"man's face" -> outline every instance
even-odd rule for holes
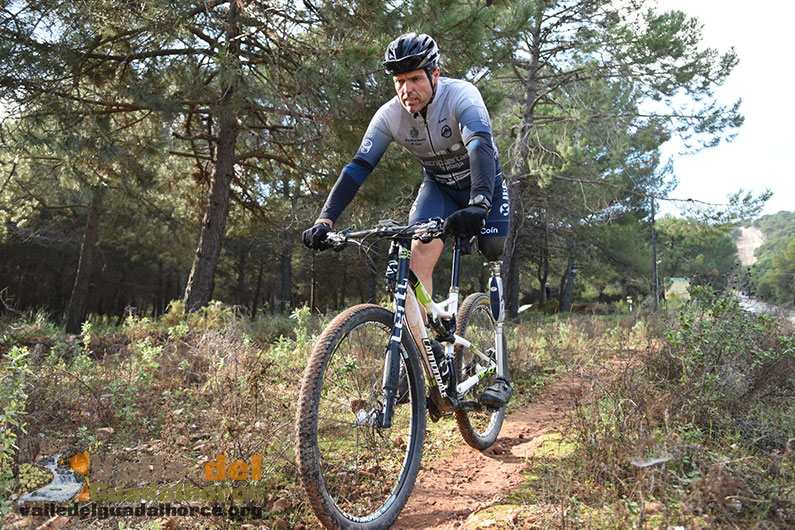
[[[428,103],[433,95],[433,88],[425,70],[421,69],[392,76],[396,91],[404,110],[413,114],[423,109]],[[440,71],[438,67],[432,73],[434,85],[436,84]]]

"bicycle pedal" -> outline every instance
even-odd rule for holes
[[[480,411],[483,409],[483,405],[475,401],[459,401],[459,408],[469,411]]]

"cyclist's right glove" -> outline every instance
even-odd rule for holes
[[[472,237],[480,234],[485,220],[488,216],[488,209],[478,205],[474,205],[457,211],[453,213],[445,220],[443,229],[445,234],[451,234],[457,237]]]
[[[331,231],[331,227],[326,223],[320,222],[303,232],[302,238],[304,245],[311,249],[323,251],[331,247],[331,244],[326,239],[327,234]]]

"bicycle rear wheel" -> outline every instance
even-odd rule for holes
[[[426,413],[424,381],[416,349],[407,337],[403,336],[401,352],[401,374],[405,373],[408,388],[398,400],[390,429],[379,428],[375,423],[376,414],[383,409],[384,352],[392,334],[393,313],[378,306],[363,304],[349,309],[337,316],[320,336],[304,373],[296,416],[297,460],[300,476],[314,512],[326,528],[351,528],[371,530],[390,527],[407,501],[419,470],[425,433]]]
[[[469,341],[480,351],[496,361],[496,323],[491,312],[489,297],[482,293],[475,293],[468,296],[457,313],[458,333]],[[494,444],[500,431],[505,416],[506,406],[496,410],[483,409],[478,411],[460,409],[455,411],[458,428],[466,442],[472,447],[482,451]],[[483,364],[482,360],[473,354],[469,348],[457,346],[454,356],[454,366],[458,381],[463,381],[476,373]],[[497,373],[487,375],[468,391],[462,400],[469,401],[479,401],[480,394],[494,382]],[[505,339],[503,335],[503,351],[507,351]]]

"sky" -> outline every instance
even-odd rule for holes
[[[742,98],[741,112],[746,118],[734,141],[691,155],[680,156],[674,145],[663,146],[663,154],[674,158],[674,171],[679,183],[669,197],[725,204],[728,196],[742,189],[758,195],[768,189],[774,193],[761,214],[775,214],[780,210],[795,211],[795,96],[793,92],[795,57],[792,22],[795,18],[795,2],[780,0],[763,2],[758,10],[738,1],[714,0],[657,0],[661,10],[677,9],[697,18],[703,23],[703,44],[723,52],[734,46],[740,60],[725,84],[716,90],[716,97],[721,104],[729,105]],[[678,209],[670,205],[661,205],[662,212],[676,214]]]

